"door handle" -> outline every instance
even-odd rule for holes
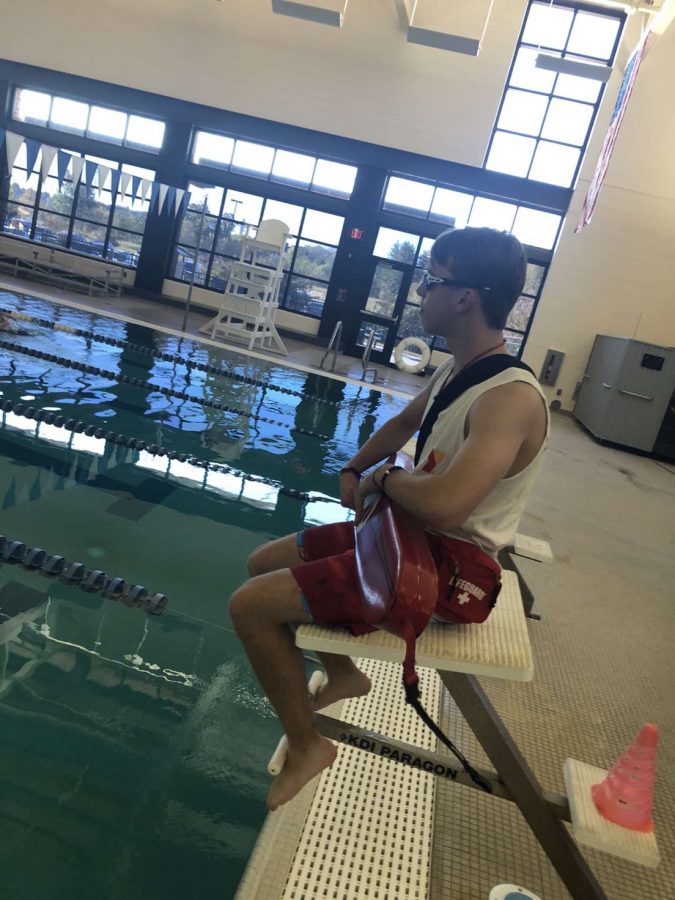
[[[602,386],[605,388],[610,389],[612,388],[612,385],[602,382]]]
[[[649,396],[637,393],[622,389],[619,389],[619,393],[624,395],[633,397],[647,401],[651,401],[655,398],[653,396]]]
[[[587,380],[591,378],[591,375],[588,373],[584,373],[582,380]]]

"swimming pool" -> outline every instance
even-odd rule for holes
[[[258,688],[227,617],[226,598],[245,576],[245,557],[258,543],[313,523],[346,518],[335,497],[336,471],[371,432],[406,401],[341,382],[18,294],[0,292],[0,307],[32,316],[26,336],[1,335],[0,533],[169,596],[168,608],[158,617],[15,565],[0,564],[0,800],[3,889],[12,900],[100,895],[110,898],[232,897],[265,816],[266,761],[279,736],[279,723]]]

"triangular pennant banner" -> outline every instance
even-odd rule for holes
[[[119,170],[113,170],[111,176],[111,192],[113,197],[116,196],[119,185],[121,173]]]
[[[159,190],[159,184],[155,182],[151,183],[150,204],[150,211],[152,211],[155,205],[157,198]]]
[[[111,170],[110,167],[106,166],[102,164],[99,164],[98,171],[98,191],[101,192],[104,188],[106,181]]]
[[[98,169],[98,163],[90,160],[85,160],[85,166],[86,180],[87,186],[93,188],[94,184],[94,179]]]
[[[180,209],[185,193],[184,189],[176,189],[176,193],[175,197],[173,214],[176,216],[179,214]]]
[[[11,173],[13,166],[24,139],[22,136],[6,131],[6,148],[8,169]]]
[[[41,146],[39,141],[32,139],[26,138],[25,142],[26,146],[27,164],[26,166],[29,176],[33,171]]]
[[[168,190],[168,186],[164,184],[159,184],[158,197],[158,214],[161,214],[163,210],[165,199],[166,201]]]
[[[42,146],[41,174],[43,182],[48,176],[57,152],[57,148],[44,144]]]
[[[71,154],[59,149],[57,155],[57,173],[60,191],[62,188],[68,167],[72,158]]]
[[[141,191],[140,189],[141,196],[141,200],[144,201],[146,200],[148,193],[153,185],[153,182],[151,182],[147,179],[141,179]]]
[[[119,184],[119,192],[123,200],[124,199],[128,191],[131,179],[131,175],[128,173],[121,173]]]
[[[73,185],[73,191],[80,180],[85,162],[84,157],[76,156],[72,156],[71,174]]]
[[[141,182],[141,176],[132,176],[132,201],[136,200]]]

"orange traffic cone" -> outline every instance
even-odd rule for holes
[[[653,832],[652,809],[655,777],[656,747],[658,740],[658,728],[650,723],[644,725],[637,737],[612,767],[603,782],[591,787],[593,802],[600,813],[608,820],[623,827],[644,832]]]

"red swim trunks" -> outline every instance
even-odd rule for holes
[[[362,603],[354,550],[354,522],[318,526],[298,533],[298,547],[304,563],[292,568],[291,572],[301,590],[306,611],[317,625],[346,626],[362,623],[360,611]],[[494,605],[500,588],[500,567],[476,545],[427,532],[427,538],[438,572],[438,594],[434,617],[449,622],[459,623],[484,621]]]

